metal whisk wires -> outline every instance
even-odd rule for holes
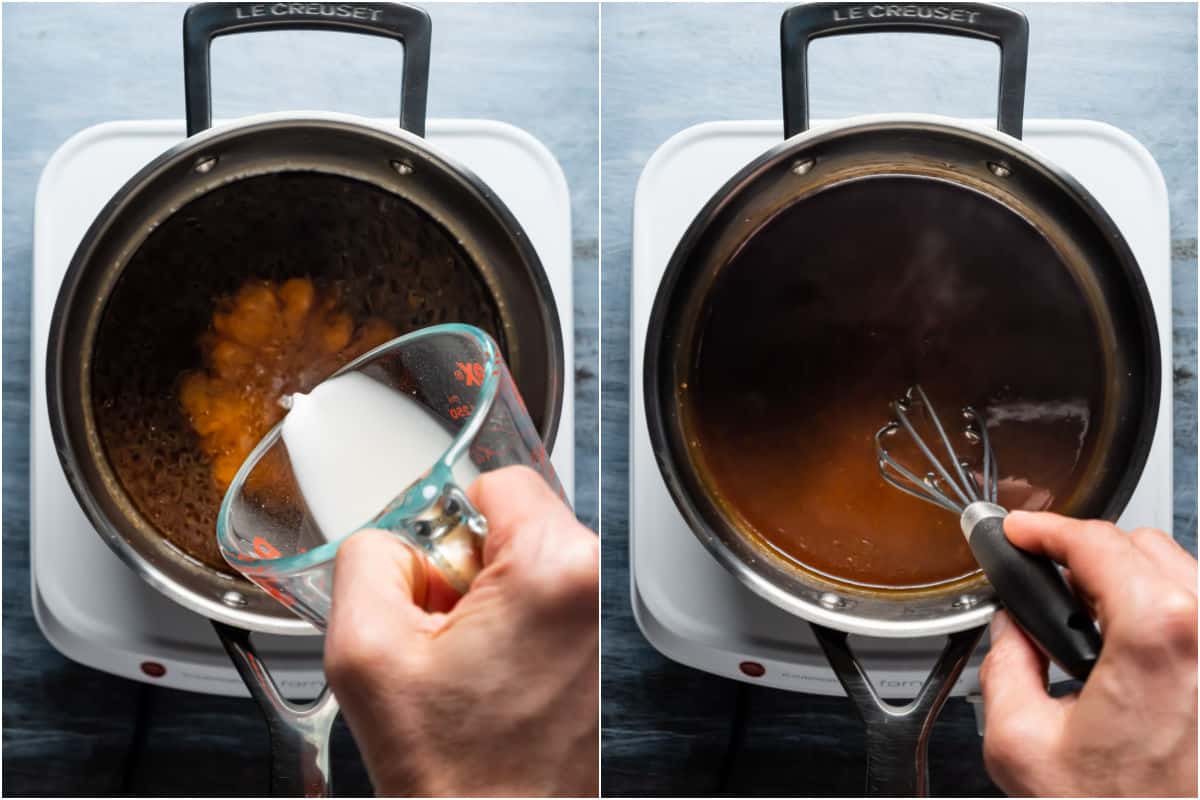
[[[997,498],[997,472],[995,456],[989,441],[986,424],[979,413],[969,406],[963,409],[964,437],[982,446],[981,481],[977,479],[968,462],[960,458],[928,398],[919,385],[913,385],[902,399],[892,402],[891,407],[895,418],[877,432],[875,438],[879,471],[884,480],[907,494],[959,514],[972,502],[983,501],[995,503]],[[885,447],[884,440],[902,430],[908,433],[933,469],[920,476],[895,460]],[[945,451],[945,460],[950,466],[950,470],[934,453],[913,425],[910,415],[918,404],[922,406]]]

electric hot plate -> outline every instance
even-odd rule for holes
[[[167,599],[135,575],[95,533],[72,494],[54,450],[46,407],[45,362],[49,322],[62,278],[82,236],[108,199],[145,164],[185,137],[184,121],[121,121],[94,126],[75,135],[55,152],[41,175],[36,202],[33,271],[31,474],[31,572],[34,613],[42,632],[57,650],[77,662],[125,677],[176,688],[223,695],[248,695],[208,621]],[[567,357],[562,413],[551,460],[569,496],[573,496],[574,459],[573,322],[570,198],[562,170],[548,149],[528,133],[507,124],[482,120],[429,120],[427,138],[435,146],[476,173],[502,199],[527,232],[546,270],[557,305]],[[255,635],[258,650],[286,695],[295,698],[314,697],[323,684],[320,638]],[[381,127],[394,127],[395,121],[380,120]]]
[[[780,121],[711,122],[688,128],[667,141],[651,156],[641,175],[635,196],[631,285],[631,374],[630,565],[633,612],[642,632],[656,649],[675,661],[722,676],[781,689],[827,695],[845,694],[805,621],[780,610],[746,588],[713,558],[687,527],[670,496],[656,464],[646,425],[642,377],[646,330],[657,287],[677,242],[705,202],[741,167],[782,139]],[[1163,362],[1162,400],[1153,444],[1142,478],[1118,524],[1124,527],[1152,526],[1170,532],[1172,521],[1171,300],[1168,197],[1162,174],[1148,151],[1128,134],[1100,122],[1076,120],[1026,120],[1024,141],[1075,176],[1107,210],[1128,241],[1144,273],[1157,317]],[[945,638],[903,640],[850,637],[882,697],[896,699],[914,697],[944,644]],[[954,695],[978,696],[978,668],[987,650],[981,644],[954,688]],[[972,121],[973,126],[994,127],[994,122]],[[1054,668],[1052,681],[1067,677]]]

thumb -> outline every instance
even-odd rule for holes
[[[1061,722],[1061,705],[1047,691],[1047,659],[1004,611],[997,611],[991,625],[991,647],[980,669],[979,676],[983,697],[985,721],[985,746],[990,738],[1005,749],[1010,742],[1019,742],[1036,749],[1035,738],[1053,733]]]
[[[334,566],[332,602],[324,650],[324,672],[348,720],[360,730],[372,726],[382,689],[395,682],[397,669],[405,670],[413,657],[430,640],[425,634],[437,629],[437,618],[421,609],[429,586],[424,557],[394,534],[379,530],[362,530],[340,542]]]
[[[394,641],[395,636],[404,636],[422,626],[429,615],[423,611],[429,584],[424,557],[393,533],[380,530],[363,530],[355,533],[339,544],[334,569],[332,599],[326,646],[326,652],[353,651],[363,646],[362,637],[382,638]]]

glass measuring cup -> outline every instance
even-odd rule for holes
[[[334,561],[340,541],[363,527],[389,530],[426,555],[454,588],[464,593],[480,568],[486,521],[463,491],[479,473],[514,464],[532,466],[560,495],[564,495],[547,454],[495,342],[482,330],[462,323],[429,327],[393,340],[353,360],[307,395],[284,399],[291,411],[251,452],[226,492],[217,520],[218,545],[230,565],[293,611],[324,631],[330,610]]]

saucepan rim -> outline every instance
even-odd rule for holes
[[[393,139],[405,148],[416,151],[478,195],[488,211],[507,231],[516,255],[524,265],[541,310],[548,363],[546,409],[540,434],[550,450],[560,421],[563,400],[565,359],[561,323],[554,295],[542,263],[519,222],[480,178],[430,145],[426,140],[401,128],[359,116],[337,112],[267,112],[231,120],[188,137],[148,163],[123,185],[100,211],[80,242],[62,281],[51,320],[46,363],[47,396],[52,435],[68,484],[88,519],[110,548],[145,581],[178,604],[207,618],[257,632],[287,635],[320,635],[314,627],[272,599],[258,587],[211,569],[206,571],[229,582],[222,592],[212,591],[220,580],[197,587],[170,575],[134,546],[107,514],[98,500],[82,465],[91,459],[90,450],[71,430],[85,423],[71,423],[64,391],[64,372],[85,359],[84,371],[90,368],[90,355],[64,351],[67,321],[83,313],[96,315],[110,297],[82,297],[79,286],[93,269],[94,252],[130,204],[170,168],[202,161],[214,145],[246,135],[282,127],[319,130],[328,126],[351,134]],[[143,230],[135,242],[122,243],[119,274],[151,233]],[[160,222],[179,212],[179,207],[164,210]],[[218,188],[210,185],[196,196]],[[235,180],[254,176],[241,173]]]
[[[649,432],[658,465],[669,493],[691,531],[718,561],[748,588],[771,603],[806,620],[844,632],[884,638],[907,638],[948,634],[985,625],[998,607],[994,593],[981,579],[953,581],[930,590],[887,592],[862,591],[822,582],[800,570],[785,587],[783,569],[764,566],[761,549],[753,547],[710,499],[698,504],[692,493],[705,491],[692,460],[679,452],[678,426],[667,407],[675,403],[673,384],[663,372],[683,344],[675,340],[677,324],[668,325],[678,301],[676,290],[702,236],[732,198],[782,162],[803,163],[805,150],[830,140],[872,131],[911,135],[929,132],[973,139],[1006,152],[1014,164],[1039,169],[1103,231],[1133,296],[1141,341],[1132,344],[1144,358],[1143,388],[1131,388],[1143,411],[1122,476],[1103,516],[1115,520],[1132,495],[1147,459],[1158,416],[1161,373],[1161,355],[1153,307],[1136,259],[1106,211],[1075,179],[1020,140],[995,130],[937,114],[868,114],[820,125],[782,141],[748,163],[718,190],[695,217],[675,249],[661,279],[648,324],[643,363],[644,400]],[[916,612],[936,596],[938,612]],[[863,612],[868,609],[896,611],[886,616]],[[740,554],[730,540],[747,548]]]

